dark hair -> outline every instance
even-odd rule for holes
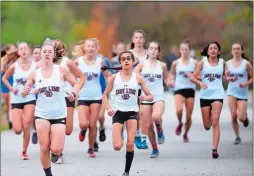
[[[61,40],[57,39],[52,42],[54,43],[52,43],[56,53],[56,55],[53,59],[53,62],[55,63],[59,62],[57,61],[64,56],[65,56],[66,52],[66,48],[64,44]]]
[[[118,57],[118,62],[121,63],[120,60],[121,62],[121,56],[126,53],[129,53],[130,54],[133,61],[135,62],[135,59],[133,53],[130,51],[125,51],[121,53],[120,53]]]
[[[146,34],[145,34],[144,30],[135,30],[133,33],[133,37],[135,33],[141,33],[145,39]],[[130,50],[131,48],[132,50],[135,46],[133,42],[131,42]]]
[[[121,57],[124,53],[129,53],[130,54],[133,61],[135,61],[135,59],[133,53],[130,51],[125,51],[121,53],[120,54],[118,57],[118,62],[121,63],[120,61]],[[110,67],[104,66],[100,68],[102,69],[100,70],[105,71],[109,69],[114,70],[122,70],[122,67]]]
[[[214,42],[210,42],[203,50],[201,53],[202,57],[203,56],[209,57],[208,53],[208,49],[211,44],[216,44],[218,48],[219,51],[221,51],[221,47],[219,43],[215,41]],[[217,56],[219,59],[220,55],[220,54],[218,54]]]
[[[153,43],[157,44],[158,46],[158,51],[159,51],[156,59],[159,60],[160,60],[161,56],[160,54],[161,50],[161,47],[159,42],[155,41],[151,41],[147,44],[147,48],[149,48],[150,44]],[[147,54],[147,60],[149,56]]]
[[[185,40],[181,42],[180,45],[180,46],[184,44],[187,45],[188,45],[188,46],[191,51],[191,45],[189,41],[187,40]]]
[[[8,44],[2,47],[1,48],[1,57],[5,56],[7,53],[7,52],[13,44]]]
[[[41,49],[41,46],[40,45],[36,45],[34,46],[33,47],[33,51],[38,48]]]

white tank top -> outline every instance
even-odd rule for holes
[[[16,95],[11,92],[11,103],[23,103],[31,101],[36,100],[35,96],[33,92],[33,90],[31,90],[27,97],[23,98],[22,96],[21,98],[21,94],[27,81],[29,74],[36,70],[36,64],[33,60],[30,67],[27,71],[22,70],[19,64],[19,61],[16,61],[14,64],[13,84],[13,87],[18,89],[18,93]]]
[[[193,73],[195,69],[195,65],[194,60],[193,58],[190,58],[189,63],[188,65],[185,65],[182,60],[182,58],[179,58],[177,61],[175,77],[175,84],[174,91],[180,90],[183,89],[191,89],[195,90],[196,88],[196,84],[193,83],[187,76],[187,74],[188,72]]]
[[[147,86],[153,97],[153,102],[162,101],[164,101],[164,95],[163,78],[163,71],[161,67],[161,62],[159,61],[156,62],[156,66],[153,68],[149,65],[149,61],[145,59],[144,64],[144,65],[141,73]],[[146,95],[145,94],[142,90],[142,95]],[[147,103],[149,102],[143,101],[143,103]]]
[[[55,119],[66,118],[67,116],[67,109],[65,100],[64,81],[61,80],[59,69],[59,65],[54,65],[54,69],[50,78],[44,78],[42,74],[42,67],[38,68],[36,72],[36,76],[35,83],[36,88],[39,92],[37,101],[35,109],[35,116],[36,116],[47,119]]]
[[[138,102],[138,85],[139,85],[137,80],[136,75],[133,71],[132,74],[132,75],[129,81],[122,81],[120,74],[122,72],[118,72],[117,74],[116,72],[116,77],[114,81],[113,88],[110,95],[111,100],[110,103],[111,108],[115,111],[117,111],[117,110],[125,112],[132,111],[138,112],[139,110],[137,100]]]
[[[128,50],[132,52],[135,57],[135,59],[138,58],[139,62],[140,63],[144,63],[144,62],[147,58],[147,50],[145,49],[144,51],[145,53],[146,54],[142,56],[138,56],[135,54],[133,49],[130,49],[132,50]]]
[[[241,65],[236,68],[234,67],[232,63],[232,59],[228,61],[227,62],[227,66],[230,71],[230,76],[232,76],[236,77],[236,81],[234,82],[229,82],[227,90],[227,94],[236,98],[241,99],[248,99],[248,86],[243,88],[242,89],[239,85],[239,83],[247,82],[248,80],[248,76],[247,69],[246,67],[247,63],[245,59],[242,60]]]
[[[65,81],[64,86],[64,88],[65,92],[69,92],[71,92],[72,88],[71,84],[69,82]],[[69,69],[67,65],[67,62],[68,58],[64,56],[62,59],[61,63],[60,64],[60,65],[68,68]],[[69,94],[65,93],[65,98],[66,97],[69,96],[67,95]]]
[[[86,78],[86,82],[80,91],[78,100],[101,100],[102,98],[101,86],[99,78],[100,78],[101,70],[101,63],[102,61],[100,57],[97,57],[95,61],[92,65],[87,65],[84,60],[85,59],[82,55],[78,60],[78,68],[85,74]]]
[[[204,60],[202,74],[202,82],[206,84],[207,85],[207,89],[201,89],[200,92],[200,98],[203,99],[210,99],[208,100],[215,99],[223,99],[224,97],[224,90],[222,82],[222,78],[224,69],[223,64],[223,59],[220,58],[218,63],[217,66],[211,66],[208,61],[208,59],[209,58],[205,57],[202,59]]]

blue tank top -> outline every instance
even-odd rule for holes
[[[203,99],[210,99],[208,100],[217,99],[223,99],[224,97],[224,90],[222,82],[222,78],[224,69],[223,64],[223,59],[219,59],[217,66],[211,66],[208,61],[208,58],[206,57],[203,58],[204,64],[203,62],[202,77],[202,82],[206,84],[207,85],[207,89],[201,89],[200,92],[200,98]]]
[[[230,71],[230,76],[232,76],[236,77],[236,78],[235,82],[229,82],[227,90],[227,94],[230,96],[232,96],[239,99],[248,99],[248,86],[243,88],[240,87],[239,84],[248,81],[248,75],[246,66],[247,64],[247,62],[244,58],[242,61],[240,65],[241,66],[235,67],[233,66],[232,59],[228,61],[227,62],[227,67]]]
[[[104,77],[103,73],[100,74],[100,78],[101,90],[103,94],[105,90],[107,85],[106,81]],[[109,59],[103,56],[102,57],[102,58],[105,62],[107,67],[109,68],[110,66],[110,61],[108,60]]]

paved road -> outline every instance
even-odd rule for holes
[[[193,113],[193,125],[189,134],[190,139],[190,143],[186,144],[182,143],[182,137],[176,136],[174,132],[177,123],[172,95],[167,94],[166,106],[166,110],[163,117],[164,121],[164,130],[166,137],[166,142],[159,147],[161,154],[159,158],[155,159],[150,159],[149,157],[151,150],[141,150],[135,149],[135,156],[131,172],[131,176],[252,176],[252,170],[253,147],[252,138],[252,98],[250,93],[250,99],[248,103],[248,113],[250,117],[251,124],[248,128],[244,128],[241,123],[240,128],[243,144],[238,146],[233,145],[234,137],[233,131],[231,125],[229,113],[226,98],[220,120],[221,132],[221,137],[219,149],[220,158],[216,160],[212,159],[211,155],[212,143],[212,130],[206,132],[202,126],[201,115],[199,105],[198,94],[196,100],[195,109]],[[125,159],[125,147],[119,152],[115,152],[112,147],[111,132],[111,122],[110,118],[106,118],[107,138],[106,142],[100,144],[100,150],[95,159],[88,158],[86,153],[87,149],[87,140],[81,144],[78,139],[78,125],[77,116],[75,113],[75,129],[71,136],[66,137],[66,143],[64,152],[65,158],[65,165],[52,165],[54,176],[121,176],[124,168]],[[11,131],[1,133],[1,176],[45,176],[41,167],[39,159],[39,146],[31,144],[28,153],[30,160],[26,161],[21,160],[20,156],[22,143],[21,136],[14,135]]]

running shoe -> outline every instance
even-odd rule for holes
[[[54,163],[59,164],[63,164],[64,162],[63,154],[61,152],[59,159]]]
[[[148,149],[148,146],[146,141],[146,137],[144,136],[140,139],[144,139],[141,141],[141,149]]]
[[[234,144],[236,145],[241,144],[241,138],[240,137],[236,137]]]
[[[38,141],[37,134],[36,132],[33,132],[32,137],[32,142],[33,144],[37,144]]]
[[[96,154],[95,154],[93,149],[88,149],[88,156],[92,158],[95,158],[96,156]]]
[[[247,112],[246,114],[246,118],[243,123],[244,127],[248,127],[249,123],[249,120],[247,116]]]
[[[212,157],[215,159],[217,159],[219,156],[217,149],[213,149],[212,152]]]
[[[162,129],[159,131],[157,131],[158,141],[159,144],[163,144],[165,141],[165,139],[164,134]]]
[[[129,176],[129,173],[125,172],[125,174],[124,172],[122,176]]]
[[[136,136],[134,142],[136,146],[138,149],[142,149],[141,136]]]
[[[99,146],[97,142],[95,140],[94,147],[93,145],[94,152],[98,152],[99,150]]]
[[[183,137],[183,141],[186,143],[190,142],[189,141],[189,139],[186,133],[185,135],[184,133]]]
[[[86,132],[88,130],[80,130],[79,137],[80,142],[83,142],[85,140]]]
[[[105,129],[105,128],[101,129],[99,131],[99,138],[100,142],[104,142],[106,140]]]
[[[158,149],[154,149],[153,148],[152,153],[150,157],[151,158],[157,158],[159,155],[159,150]]]
[[[180,123],[179,124],[177,127],[175,132],[177,133],[175,134],[179,136],[181,134],[183,123],[182,122]]]
[[[52,152],[51,154],[51,161],[54,163],[56,163],[59,159],[61,157],[61,153],[60,155],[54,155]]]
[[[29,160],[29,159],[28,155],[24,152],[22,154],[22,160]]]

